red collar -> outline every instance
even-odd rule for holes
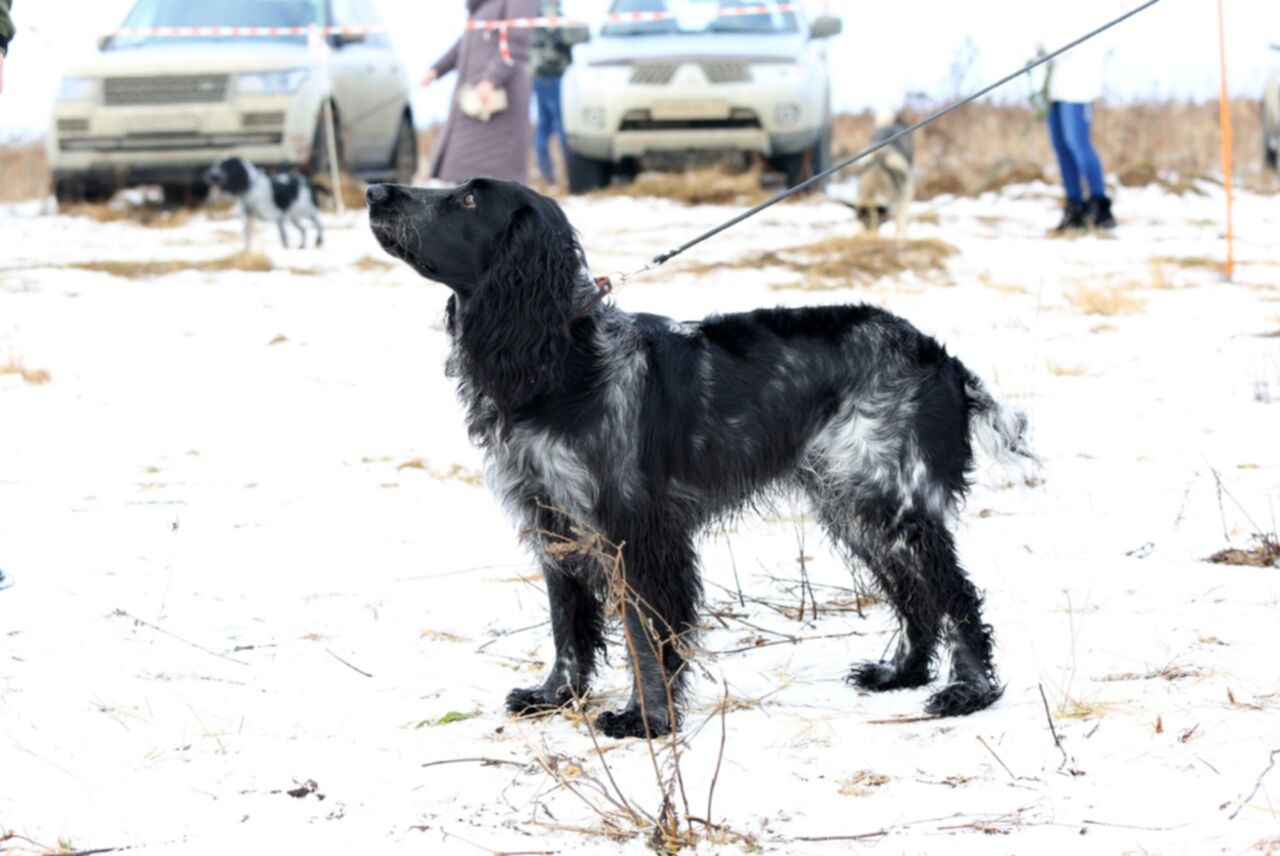
[[[570,319],[570,325],[584,318],[601,303],[606,296],[611,293],[613,286],[611,279],[607,276],[595,277],[595,284],[598,291],[594,299]]]

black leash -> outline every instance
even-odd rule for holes
[[[1093,38],[1161,1],[1148,0],[1141,5],[1077,39],[985,87],[977,92],[934,113],[880,142],[875,144],[732,218],[676,248],[657,256],[641,269],[622,277],[623,281],[637,274],[657,267],[697,245],[721,233],[834,174],[892,144],[898,140],[972,102],[1069,50]]]

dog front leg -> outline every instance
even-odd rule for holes
[[[285,249],[289,249],[286,227],[285,218],[281,217],[277,222],[279,232],[282,245]]]
[[[242,204],[243,234],[243,252],[247,254],[251,248],[252,226],[252,218],[246,207]]]
[[[627,660],[632,669],[632,695],[625,709],[600,714],[596,726],[609,737],[656,737],[669,733],[679,726],[679,709],[687,676],[686,656],[696,624],[696,614],[700,591],[696,554],[691,538],[679,532],[650,533],[617,541],[624,544],[624,579],[613,584],[622,586],[621,600],[626,604],[623,632]]]
[[[562,561],[546,560],[543,565],[549,600],[550,616],[555,647],[555,661],[544,682],[538,686],[512,689],[506,700],[508,711],[518,715],[545,712],[559,708],[586,692],[598,654],[603,648],[603,608],[591,585],[589,575],[598,572],[593,560],[579,557]]]

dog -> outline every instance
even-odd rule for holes
[[[244,222],[244,251],[248,252],[251,244],[252,220],[257,219],[275,223],[278,227],[282,246],[289,248],[286,221],[293,224],[301,234],[299,248],[306,247],[306,230],[302,221],[307,219],[314,225],[316,236],[314,247],[323,246],[323,231],[317,206],[317,197],[321,195],[332,196],[327,188],[314,184],[305,176],[295,173],[289,173],[270,177],[242,157],[228,157],[212,165],[203,175],[205,183],[238,198]]]
[[[910,136],[906,136],[877,151],[854,172],[859,178],[856,203],[845,203],[854,210],[866,233],[877,234],[882,223],[891,218],[895,221],[895,235],[900,238],[905,237],[909,206],[914,196],[914,145]],[[872,145],[883,142],[908,127],[901,115],[883,114],[877,118],[872,138]]]
[[[372,232],[382,247],[424,277],[450,287],[444,323],[452,344],[446,373],[456,379],[471,439],[485,450],[487,483],[517,520],[539,559],[548,591],[556,660],[541,685],[512,690],[505,702],[513,714],[550,711],[585,693],[604,645],[604,573],[591,556],[562,548],[588,527],[620,549],[627,588],[622,628],[632,641],[633,692],[625,709],[600,714],[597,727],[611,737],[661,735],[679,726],[667,703],[681,698],[701,593],[695,537],[716,521],[790,490],[808,497],[826,531],[849,561],[864,561],[896,610],[903,630],[892,659],[854,665],[848,679],[869,691],[927,685],[939,643],[950,649],[949,682],[927,701],[930,715],[966,715],[989,706],[1003,693],[994,668],[992,630],[981,616],[982,596],[960,567],[949,525],[966,493],[976,442],[1002,458],[1030,457],[1024,415],[999,404],[979,379],[939,344],[900,318],[870,305],[762,309],[686,323],[651,314],[630,314],[603,300],[572,226],[556,202],[518,184],[482,177],[448,190],[376,184],[366,190]]]

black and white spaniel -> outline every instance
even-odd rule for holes
[[[257,219],[276,223],[283,247],[290,247],[285,222],[292,223],[300,234],[300,248],[306,247],[306,231],[302,220],[310,221],[316,230],[315,247],[323,246],[323,231],[317,206],[317,196],[331,194],[327,188],[314,184],[305,176],[295,173],[268,176],[243,157],[228,157],[214,164],[203,175],[205,183],[236,197],[240,203],[244,229],[244,251],[248,252],[251,244],[252,222]]]
[[[951,652],[947,682],[926,703],[931,715],[964,715],[987,707],[1001,695],[992,660],[992,629],[982,620],[981,596],[959,565],[949,525],[965,494],[976,441],[997,457],[1029,456],[1023,415],[999,405],[978,378],[937,342],[887,311],[864,305],[763,309],[686,323],[655,315],[627,313],[601,300],[573,228],[555,202],[515,183],[479,178],[449,190],[374,184],[367,193],[372,229],[382,247],[424,276],[450,287],[446,319],[453,346],[447,371],[458,380],[471,436],[485,450],[488,481],[538,547],[549,593],[556,660],[543,684],[511,691],[506,703],[513,713],[555,708],[586,689],[603,644],[602,575],[592,559],[548,549],[550,533],[571,538],[575,521],[585,522],[622,549],[627,584],[638,595],[627,602],[626,631],[636,641],[657,627],[660,645],[636,644],[638,672],[627,707],[600,715],[598,725],[610,737],[670,732],[665,675],[679,700],[685,672],[680,638],[694,631],[701,590],[694,538],[712,522],[787,490],[807,496],[830,537],[849,559],[864,561],[901,618],[901,636],[893,659],[855,664],[849,680],[869,690],[926,685],[939,642]]]

